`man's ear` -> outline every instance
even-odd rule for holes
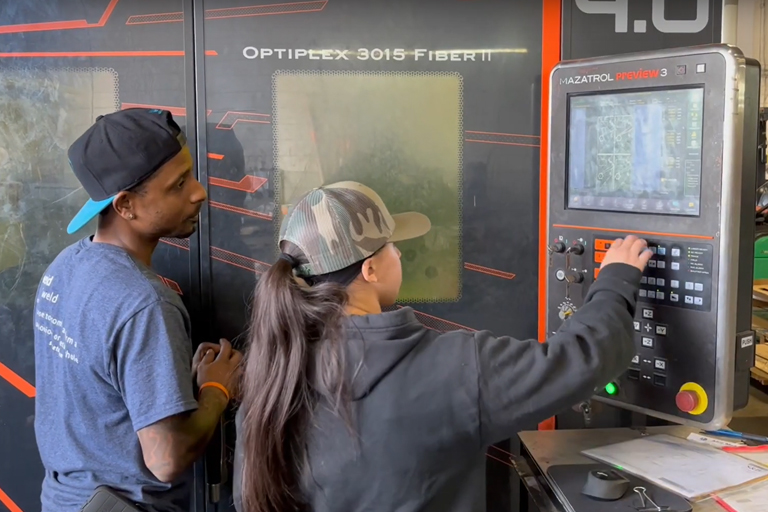
[[[120,216],[127,220],[135,218],[134,206],[132,202],[132,198],[130,193],[126,191],[120,191],[115,197],[112,203],[112,207],[116,212]]]
[[[369,258],[364,261],[361,271],[361,273],[366,282],[370,283],[374,283],[378,282],[378,277],[375,271],[375,266],[372,258]]]

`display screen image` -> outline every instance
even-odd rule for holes
[[[567,184],[568,192],[567,207],[571,209],[649,213],[690,216],[698,216],[700,212],[702,153],[703,87],[692,88],[594,94],[569,97]]]

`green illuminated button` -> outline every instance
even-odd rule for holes
[[[605,386],[605,390],[608,395],[616,395],[618,392],[618,386],[614,383],[610,383]]]

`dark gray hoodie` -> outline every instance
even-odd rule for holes
[[[353,409],[357,441],[351,438],[342,421],[322,407],[317,407],[308,440],[309,476],[304,483],[304,496],[313,512],[395,511],[400,512],[485,512],[485,448],[515,435],[520,426],[536,424],[592,396],[596,390],[625,371],[634,355],[633,320],[641,274],[637,268],[624,264],[606,265],[589,291],[585,303],[546,343],[495,336],[486,331],[472,332],[458,331],[441,334],[423,327],[409,307],[381,314],[348,318],[347,332],[350,367],[363,364],[353,383]],[[235,467],[235,499],[237,511],[243,512],[239,502],[240,463],[244,446],[237,444]]]

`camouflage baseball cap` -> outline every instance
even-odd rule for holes
[[[309,262],[295,270],[299,276],[315,276],[339,271],[369,257],[388,243],[417,238],[427,233],[431,227],[430,219],[421,213],[411,212],[391,215],[379,195],[368,187],[356,182],[346,181],[313,189],[302,197],[288,211],[281,225],[279,243],[286,241],[293,243],[304,253]]]

